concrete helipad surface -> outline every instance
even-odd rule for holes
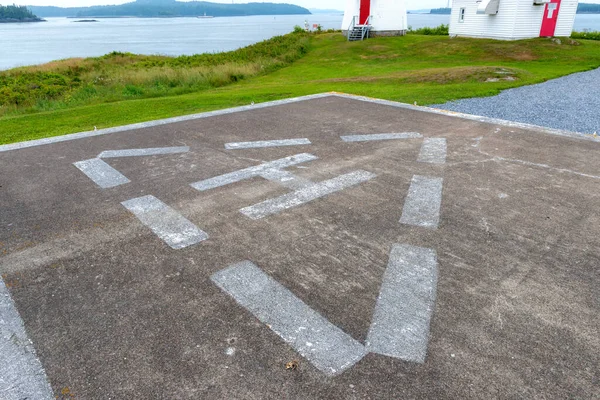
[[[587,137],[467,116],[449,115],[409,106],[330,94],[161,122],[94,132],[38,143],[0,147],[0,323],[0,399],[78,398],[83,399],[266,399],[597,398],[600,388],[598,367],[600,360],[600,142]]]

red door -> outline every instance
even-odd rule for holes
[[[360,25],[366,24],[367,20],[370,15],[370,11],[371,1],[369,0],[360,0],[359,26]]]
[[[540,37],[551,37],[555,35],[556,26],[560,7],[561,0],[551,0],[551,3],[546,4],[543,17],[541,30],[540,33]]]

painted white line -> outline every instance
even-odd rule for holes
[[[447,148],[447,143],[445,138],[425,138],[422,145],[419,156],[417,161],[419,162],[439,164],[443,164],[446,162]]]
[[[306,179],[297,176],[287,171],[279,169],[271,169],[260,172],[260,176],[263,178],[279,184],[283,186],[291,189],[296,190],[306,187],[313,184],[312,182]]]
[[[310,140],[306,138],[302,138],[298,139],[273,140],[257,141],[241,142],[225,143],[225,149],[239,149],[260,148],[275,147],[286,146],[307,145],[311,144]]]
[[[102,188],[110,188],[131,182],[130,180],[118,171],[102,160],[98,158],[91,159],[73,163],[73,165],[83,172],[89,178]]]
[[[175,154],[189,152],[189,146],[181,146],[179,147],[148,148],[142,149],[133,149],[111,150],[101,152],[98,156],[98,158],[111,158],[126,157],[145,156],[158,155],[171,154]]]
[[[26,399],[45,400],[55,399],[43,368],[35,353],[35,349],[27,335],[24,325],[12,300],[4,281],[0,277],[0,398],[4,400],[21,400]]]
[[[181,249],[198,243],[208,238],[207,234],[180,214],[154,196],[149,195],[121,202],[121,204],[136,216],[142,223],[148,227],[169,246],[174,249]]]
[[[434,250],[425,248],[397,244],[393,246],[376,305],[371,326],[367,337],[366,346],[369,351],[413,362],[423,363],[426,357],[429,335],[430,322],[435,304],[437,280],[437,257]]]
[[[427,177],[415,175],[412,179],[408,194],[406,198],[400,222],[404,224],[419,226],[430,228],[437,228],[439,224],[443,185],[443,178],[439,178]]]
[[[281,169],[298,164],[318,159],[313,154],[303,153],[293,156],[287,157],[247,168],[222,175],[197,182],[189,185],[199,191],[203,191],[215,188],[255,177],[260,175],[265,171],[273,169]]]
[[[293,192],[247,207],[241,209],[240,212],[252,219],[260,219],[293,207],[299,206],[314,200],[369,180],[374,178],[377,175],[366,171],[359,170],[339,176],[329,180],[313,184]]]
[[[422,138],[421,134],[414,132],[406,132],[402,133],[397,133],[375,134],[357,135],[353,135],[339,136],[345,142],[358,142],[373,141],[390,140],[407,139]]]
[[[214,274],[211,278],[216,285],[236,300],[241,306],[245,308],[321,371],[330,376],[338,375],[359,361],[366,353],[364,346],[345,333],[311,308],[287,289],[266,274],[252,262],[246,261],[231,266]]]

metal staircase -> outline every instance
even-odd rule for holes
[[[369,37],[369,34],[371,26],[370,21],[371,23],[371,16],[368,17],[364,24],[357,24],[359,16],[354,16],[350,25],[347,31],[347,35],[348,41],[354,41],[363,40]]]

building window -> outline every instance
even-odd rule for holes
[[[463,6],[463,8],[460,8],[459,13],[459,22],[462,23],[464,22],[466,10]]]

